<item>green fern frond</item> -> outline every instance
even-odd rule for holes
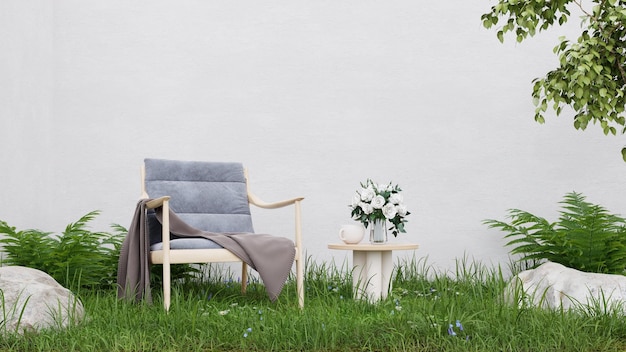
[[[512,247],[511,253],[523,255],[521,261],[526,261],[530,259],[550,260],[579,270],[623,274],[626,267],[626,220],[620,216],[612,214],[602,206],[587,202],[583,194],[572,192],[565,195],[560,203],[562,208],[557,222],[549,223],[546,219],[536,216],[525,211],[515,209],[509,210],[510,223],[494,220],[487,220],[482,222],[492,228],[498,228],[505,233],[505,238],[514,238],[505,245]]]
[[[6,234],[0,241],[4,246],[6,254],[5,263],[35,268],[46,272],[65,287],[72,287],[76,285],[95,288],[109,288],[115,285],[120,246],[127,232],[121,232],[122,227],[115,227],[116,233],[98,232],[90,231],[86,226],[101,212],[93,211],[80,218],[77,222],[66,225],[65,231],[58,236],[51,236],[52,233],[33,230],[17,231],[5,222],[0,221],[0,233]]]
[[[95,210],[88,213],[83,216],[77,221],[74,223],[67,224],[64,234],[76,233],[80,233],[84,231],[88,223],[93,220],[96,216],[100,214],[100,210]]]

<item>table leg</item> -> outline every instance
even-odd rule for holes
[[[370,302],[374,302],[380,300],[384,282],[383,283],[382,270],[382,252],[376,251],[369,251],[366,258],[367,272],[367,279],[369,280],[366,291],[368,297],[367,297]]]
[[[393,273],[392,251],[355,251],[353,253],[353,286],[355,299],[366,299],[370,302],[374,302],[387,297],[392,288],[391,278]]]
[[[387,297],[388,293],[392,291],[392,285],[391,278],[393,274],[393,268],[392,251],[382,251],[381,266],[381,273],[382,289],[381,296],[383,299]]]
[[[354,299],[363,299],[366,292],[366,288],[368,284],[368,273],[366,265],[366,252],[358,251],[354,250],[353,253],[353,267],[354,267],[352,275],[353,277],[353,281]]]

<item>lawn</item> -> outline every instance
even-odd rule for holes
[[[116,300],[114,291],[78,291],[86,309],[86,318],[82,323],[60,331],[46,331],[18,336],[5,336],[0,342],[0,350],[25,351],[343,351],[626,351],[626,322],[615,313],[602,314],[549,311],[506,304],[502,300],[502,293],[507,281],[499,269],[486,267],[479,263],[458,260],[456,272],[446,274],[434,271],[423,259],[396,262],[394,288],[388,298],[374,305],[352,299],[351,275],[346,265],[321,264],[308,260],[306,267],[306,304],[303,311],[298,308],[294,282],[290,279],[278,301],[273,303],[267,299],[262,284],[253,281],[246,296],[242,295],[236,279],[212,269],[201,281],[185,280],[174,286],[171,311],[166,314],[161,305],[159,287],[154,288],[154,304],[132,304]]]

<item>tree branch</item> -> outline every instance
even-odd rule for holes
[[[573,0],[574,3],[577,4],[581,11],[586,15],[595,20],[596,18],[591,14],[584,9],[582,5],[582,1],[580,0]],[[606,0],[602,1],[604,2]]]
[[[622,65],[616,60],[616,64],[619,71],[620,71],[623,83],[626,84],[626,71]]]

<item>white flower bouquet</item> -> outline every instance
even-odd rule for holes
[[[389,228],[395,237],[400,233],[405,233],[404,224],[408,221],[404,218],[410,214],[404,204],[402,195],[400,194],[401,190],[398,185],[392,186],[392,184],[376,184],[372,180],[368,179],[365,183],[361,183],[361,189],[357,190],[350,206],[352,210],[351,214],[353,219],[362,223],[366,228],[370,222],[383,221],[388,221],[393,225]]]

